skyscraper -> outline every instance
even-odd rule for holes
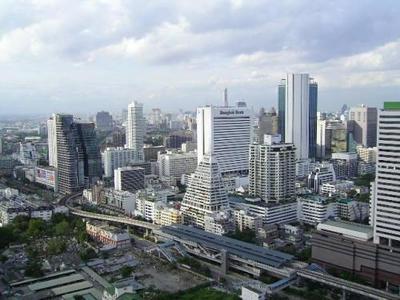
[[[377,160],[376,173],[376,178],[372,195],[372,203],[371,207],[373,216],[374,238],[375,243],[396,248],[400,248],[400,157],[400,102],[385,102],[383,110],[379,111],[378,116]]]
[[[93,123],[80,123],[74,122],[72,115],[54,114],[52,118],[55,123],[55,135],[54,135],[56,147],[56,156],[55,165],[57,166],[59,183],[59,191],[64,194],[72,193],[77,191],[84,187],[93,183],[101,177],[101,162],[99,149],[97,145],[96,136]]]
[[[204,229],[204,217],[223,210],[229,206],[227,193],[225,188],[216,157],[212,155],[204,155],[195,172],[192,176],[191,180],[183,199],[181,209],[184,216],[184,222],[189,225],[193,225],[200,228]]]
[[[135,150],[136,156],[136,160],[143,161],[144,157],[143,151],[145,130],[145,121],[143,113],[143,104],[142,104],[135,101],[128,105],[128,110],[126,130],[126,134],[127,148]]]
[[[96,113],[96,126],[97,130],[102,131],[108,131],[112,130],[113,126],[113,121],[112,117],[109,112],[103,111]]]
[[[357,144],[362,145],[366,147],[376,147],[377,121],[377,108],[373,107],[368,107],[363,105],[359,107],[352,107],[349,112],[349,123],[353,126],[352,131],[354,140]]]
[[[278,102],[279,124],[279,131],[286,143],[294,143],[296,147],[296,154],[298,159],[314,158],[316,153],[317,118],[318,86],[316,82],[306,74],[295,74],[289,73],[281,82],[278,87]]]
[[[221,107],[213,106],[208,106],[197,108],[197,142],[198,162],[201,162],[206,155],[210,154],[214,154],[219,163],[220,172],[224,174],[231,173],[248,173],[248,148],[251,141],[251,117],[249,111],[246,106],[242,102],[236,106]]]
[[[264,138],[264,144],[254,144],[250,145],[249,182],[249,191],[250,195],[261,198],[267,202],[278,202],[284,200],[293,199],[295,195],[296,169],[295,146],[292,144],[281,143],[281,139],[280,135],[270,136],[266,135]]]
[[[48,145],[49,161],[49,165],[54,167],[57,168],[57,151],[56,130],[56,116],[54,113],[51,118],[47,121],[48,137]]]

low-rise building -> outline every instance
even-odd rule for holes
[[[178,209],[171,207],[165,206],[161,206],[160,204],[160,206],[156,208],[155,215],[155,219],[154,217],[153,223],[163,226],[168,226],[174,224],[183,224],[183,219],[182,212]]]
[[[244,229],[248,229],[256,231],[263,226],[263,217],[247,211],[245,210],[234,210],[234,214],[235,228],[239,230],[239,231],[243,231]]]
[[[223,235],[234,230],[234,223],[232,219],[231,213],[228,209],[224,211],[220,211],[213,214],[209,214],[204,216],[204,230],[211,233],[218,235]]]
[[[105,193],[104,195],[106,204],[113,206],[119,209],[125,213],[125,214],[130,215],[130,216],[134,214],[136,203],[136,198],[135,194],[128,191],[122,191],[109,188],[110,189],[105,189]]]
[[[36,166],[35,169],[35,182],[43,185],[53,190],[55,191],[53,192],[58,192],[58,182],[57,169],[56,169],[52,167]]]
[[[350,199],[342,199],[338,201],[337,202],[337,207],[338,217],[345,220],[352,221],[362,221],[366,219],[369,215],[369,203],[366,203],[357,201]]]
[[[300,222],[312,225],[317,225],[322,222],[328,219],[337,217],[337,204],[333,199],[316,195],[305,198],[306,197],[298,197],[298,219]]]
[[[354,188],[354,182],[352,181],[343,180],[343,181],[330,182],[322,184],[320,188],[320,192],[322,195],[326,195],[330,197],[337,195],[346,195],[350,190]]]
[[[99,223],[92,223],[86,222],[86,232],[94,239],[106,245],[111,246],[117,248],[123,248],[127,247],[131,244],[129,234],[124,230]]]

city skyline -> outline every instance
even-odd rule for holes
[[[222,103],[222,90],[228,87],[230,103],[244,99],[250,107],[276,107],[276,87],[287,72],[307,72],[319,82],[319,110],[332,110],[337,103],[360,104],[379,106],[385,101],[398,98],[399,51],[400,45],[397,27],[400,5],[392,1],[376,2],[368,1],[362,5],[340,1],[331,2],[321,1],[310,5],[305,1],[275,3],[271,5],[264,1],[245,2],[241,1],[206,1],[199,10],[194,5],[182,2],[167,2],[138,3],[114,1],[109,3],[99,2],[33,1],[29,2],[3,2],[0,6],[0,15],[14,16],[1,22],[0,39],[0,65],[3,71],[0,88],[0,114],[49,113],[56,111],[70,113],[86,113],[104,110],[115,112],[134,100],[144,103],[145,107],[192,110],[197,106]]]

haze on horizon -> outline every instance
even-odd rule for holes
[[[342,104],[355,105],[361,103],[381,107],[383,100],[400,100],[400,1],[334,1],[204,0],[199,4],[193,1],[56,0],[2,0],[0,6],[0,114],[48,114],[55,111],[91,113],[101,110],[119,111],[134,99],[144,103],[146,109],[157,107],[171,111],[181,109],[194,110],[197,105],[222,103],[222,89],[228,87],[230,101],[245,100],[252,108],[277,106],[277,85],[286,72],[307,72],[319,83],[319,110],[337,110]]]

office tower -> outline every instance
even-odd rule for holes
[[[251,119],[250,112],[242,101],[235,106],[222,107],[212,106],[201,107],[197,109],[197,142],[198,162],[201,162],[206,155],[213,154],[218,161],[220,170],[224,175],[228,173],[235,174],[244,173],[248,173],[248,159],[249,155],[248,148],[251,141]]]
[[[316,158],[323,159],[331,157],[332,153],[339,153],[348,151],[348,132],[346,124],[339,120],[318,120],[317,123],[316,149]]]
[[[265,112],[263,108],[262,110],[261,108],[258,120],[258,142],[262,144],[264,141],[264,135],[274,135],[278,134],[278,126],[279,124],[278,117],[274,108],[272,108],[270,112]]]
[[[227,88],[225,88],[223,94],[223,103],[224,107],[228,107],[228,93]]]
[[[169,179],[172,185],[176,185],[176,182],[180,182],[182,175],[186,174],[190,174],[196,171],[197,163],[197,152],[189,152],[187,153],[175,151],[168,151],[165,153],[159,153],[157,164],[158,162],[159,174],[160,178],[164,178]]]
[[[135,162],[135,151],[132,149],[130,149],[119,147],[115,148],[106,148],[102,155],[102,159],[104,170],[104,177],[113,177],[114,173],[114,170],[118,168],[127,166],[131,162]]]
[[[3,139],[0,135],[0,155],[2,155],[3,151]]]
[[[124,167],[114,170],[114,184],[115,190],[122,191],[128,191],[133,193],[141,189],[144,189],[145,185],[144,180],[145,174],[145,170],[140,167]]]
[[[288,73],[286,79],[282,79],[278,87],[278,101],[279,123],[279,132],[283,136],[285,143],[293,143],[296,147],[296,154],[298,159],[314,158],[316,151],[317,119],[318,85],[308,74],[294,74]]]
[[[266,135],[264,139],[264,144],[254,144],[250,145],[249,182],[249,192],[251,196],[262,198],[265,202],[279,202],[285,200],[289,200],[295,198],[296,167],[295,146],[291,144],[282,143],[280,135],[270,136]]]
[[[353,137],[356,143],[362,145],[366,147],[376,147],[377,119],[377,108],[373,107],[368,107],[364,105],[358,107],[352,107],[349,112],[349,119],[353,126]]]
[[[49,161],[49,165],[54,167],[57,168],[57,150],[56,129],[56,116],[54,113],[51,118],[47,121],[48,137],[48,145]]]
[[[97,130],[102,131],[108,131],[112,130],[113,126],[113,119],[109,112],[103,111],[96,113],[96,126]]]
[[[128,106],[128,112],[126,130],[126,134],[127,148],[135,150],[137,160],[144,160],[143,148],[144,144],[145,126],[145,120],[143,114],[143,105],[135,101]]]
[[[204,229],[204,217],[212,215],[216,212],[221,211],[228,207],[228,198],[219,168],[216,157],[212,155],[204,155],[191,179],[188,187],[182,202],[181,209],[183,213],[185,224],[192,225]]]
[[[192,132],[188,131],[177,131],[170,134],[166,137],[165,136],[164,144],[166,148],[169,148],[180,149],[183,143],[194,140],[193,139]]]
[[[375,216],[374,219],[374,242],[380,244],[400,248],[400,154],[400,102],[385,102],[383,110],[379,110],[378,121],[377,160],[375,188],[372,207]]]
[[[100,154],[96,139],[96,136],[93,123],[82,123],[74,122],[72,115],[54,114],[53,117],[55,122],[56,132],[55,136],[56,140],[57,158],[56,163],[58,171],[59,187],[59,191],[64,194],[72,193],[77,191],[86,186],[92,184],[101,177],[101,163]]]

